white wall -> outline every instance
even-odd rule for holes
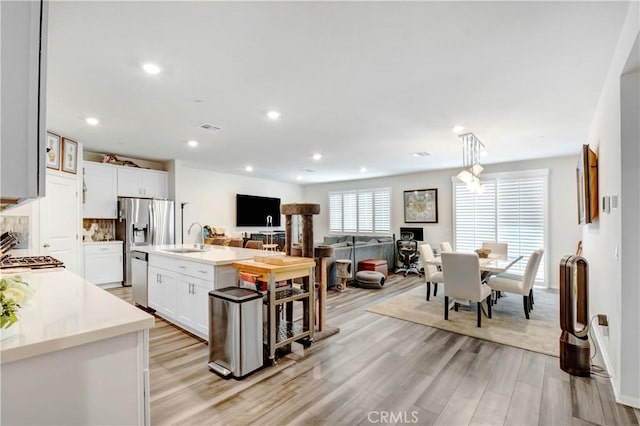
[[[237,193],[280,198],[282,203],[303,202],[302,189],[300,185],[285,183],[246,176],[225,174],[187,164],[179,160],[174,160],[168,166],[170,174],[170,198],[175,200],[176,210],[176,243],[181,242],[180,217],[180,203],[188,202],[184,209],[184,243],[196,242],[197,232],[187,235],[187,230],[192,222],[197,221],[203,225],[207,225],[226,228],[226,235],[239,236],[245,232],[265,231],[266,227],[258,228],[250,228],[246,227],[236,228],[236,211],[235,206]],[[281,225],[278,229],[284,229],[284,217]]]
[[[443,170],[427,171],[422,173],[337,183],[309,185],[304,187],[304,197],[306,202],[315,202],[321,204],[321,214],[314,218],[314,240],[319,241],[325,235],[329,235],[328,192],[342,190],[391,187],[392,193],[392,231],[398,236],[400,227],[423,227],[426,241],[436,248],[440,241],[451,241],[453,229],[452,202],[452,183],[451,178],[459,172],[460,168]],[[579,147],[576,147],[576,156],[571,156],[486,165],[484,173],[488,173],[538,169],[549,169],[549,240],[549,252],[545,254],[551,287],[558,287],[558,274],[554,273],[561,258],[567,254],[574,253],[580,237],[580,229],[577,223],[577,210],[575,186],[575,170],[578,159]],[[438,224],[404,224],[403,191],[426,188],[438,188]]]
[[[638,276],[623,275],[621,264],[636,265],[640,262],[637,249],[638,233],[638,211],[624,218],[622,212],[633,213],[626,208],[637,204],[639,183],[638,178],[638,114],[630,120],[624,141],[621,136],[625,130],[621,126],[621,75],[627,71],[625,67],[640,32],[640,6],[638,2],[631,2],[628,13],[596,111],[587,140],[598,155],[600,196],[619,194],[619,208],[611,210],[610,214],[601,214],[596,222],[583,227],[583,255],[590,264],[589,307],[591,315],[606,314],[609,319],[609,334],[605,337],[597,326],[596,333],[604,351],[604,358],[612,378],[615,396],[619,402],[640,407],[640,357],[638,329],[640,325],[638,286]],[[623,244],[626,239],[632,239],[635,250],[626,250]],[[640,93],[628,93],[628,99],[638,98]],[[622,89],[633,91],[632,85]],[[635,139],[631,136],[635,125]]]

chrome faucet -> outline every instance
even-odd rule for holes
[[[193,227],[195,226],[193,225],[198,225],[200,228],[199,234],[200,238],[200,245],[203,246],[204,246],[203,232],[203,228],[201,224],[198,222],[193,222],[188,229],[188,233],[190,236]]]

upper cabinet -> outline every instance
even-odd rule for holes
[[[1,107],[0,185],[0,210],[33,198],[45,196],[46,110],[46,74],[48,3],[41,1],[0,1],[0,39],[2,40],[0,82],[2,88]]]
[[[118,167],[118,188],[117,192],[118,196],[131,197],[154,198],[168,198],[168,172],[136,168],[124,167]]]
[[[84,170],[84,186],[86,189],[84,196],[83,213],[84,218],[96,218],[113,219],[117,218],[118,175],[118,168],[111,165],[91,162],[84,162],[83,166]]]

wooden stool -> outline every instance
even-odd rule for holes
[[[337,284],[336,287],[339,291],[344,291],[347,287],[347,280],[352,278],[352,261],[348,259],[338,259],[334,262],[336,262],[336,276],[341,279],[341,283]]]

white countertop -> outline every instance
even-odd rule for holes
[[[7,363],[126,334],[154,327],[155,322],[154,317],[87,281],[81,277],[63,268],[31,271],[19,274],[36,291],[33,297],[19,312],[19,333],[0,342],[0,363]]]
[[[109,244],[121,244],[124,242],[120,240],[110,240],[108,241],[83,241],[83,244],[86,245]]]
[[[275,252],[256,249],[250,249],[234,247],[214,245],[204,245],[204,251],[188,253],[178,253],[166,251],[176,249],[194,248],[194,244],[179,244],[175,245],[149,246],[137,246],[132,248],[133,251],[140,251],[156,255],[160,255],[198,262],[216,265],[228,265],[236,261],[253,259],[256,256],[279,256],[284,255],[284,252]]]

